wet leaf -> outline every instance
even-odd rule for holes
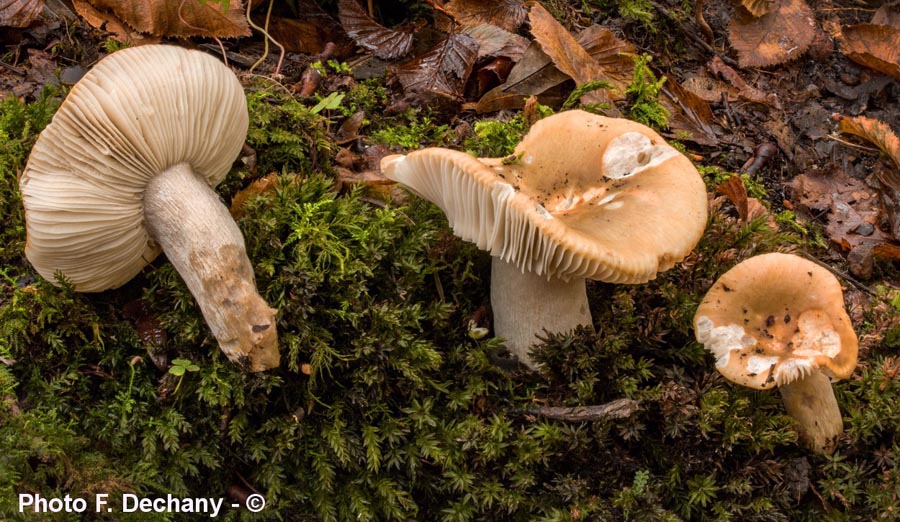
[[[482,24],[465,28],[463,32],[476,40],[479,44],[478,59],[487,58],[504,57],[516,62],[521,58],[529,44],[527,39],[519,35],[515,34],[493,25]]]
[[[424,54],[399,64],[395,70],[397,76],[405,91],[454,99],[461,98],[463,89],[477,57],[478,49],[478,42],[468,35],[458,33],[450,35],[433,48]]]
[[[851,270],[857,277],[866,278],[871,275],[873,255],[895,258],[895,253],[900,251],[892,241],[891,235],[884,232],[878,227],[880,211],[877,194],[862,182],[850,176],[843,169],[823,174],[800,174],[787,185],[791,188],[795,208],[814,216],[826,215],[826,233],[830,239],[847,252]]]
[[[33,22],[43,9],[45,2],[44,0],[0,0],[0,27],[14,27],[23,28],[28,26]]]
[[[607,79],[604,75],[604,70],[599,64],[557,20],[542,6],[535,2],[528,2],[529,12],[528,16],[531,24],[531,32],[543,51],[552,61],[559,70],[571,78],[579,85],[594,81]],[[607,89],[593,90],[582,98],[585,103],[604,103],[612,107],[611,99]]]
[[[107,32],[117,41],[124,43],[133,44],[142,41],[145,36],[127,26],[112,13],[100,11],[86,0],[72,0],[76,13],[80,16],[92,26],[96,28]]]
[[[758,17],[763,15],[769,12],[772,6],[773,0],[742,0],[742,4],[753,16]]]
[[[689,140],[702,145],[713,146],[718,145],[718,138],[712,126],[714,119],[712,110],[706,101],[685,89],[675,82],[666,82],[662,89],[662,96],[660,100],[670,113],[669,127],[679,135],[681,140]]]
[[[873,16],[870,23],[876,25],[881,25],[890,26],[896,29],[900,30],[900,9],[897,4],[892,5],[886,4],[879,8]]]
[[[778,64],[798,58],[808,49],[815,36],[815,21],[813,12],[804,0],[775,0],[771,10],[763,16],[755,17],[743,10],[737,10],[729,26],[729,38],[732,46],[738,53],[740,67],[763,67]]]
[[[413,28],[409,27],[404,30],[391,29],[378,24],[356,0],[340,0],[338,6],[341,24],[349,36],[361,47],[373,53],[376,57],[387,60],[399,58],[409,53],[413,43]]]
[[[891,223],[892,233],[895,238],[900,238],[900,184],[900,140],[887,123],[875,119],[864,117],[850,117],[838,115],[838,127],[841,132],[855,135],[864,139],[877,146],[893,163],[890,168],[875,169],[875,176],[881,185],[883,205],[891,215]]]
[[[326,13],[318,9],[312,10],[303,7],[301,13],[301,18],[271,17],[268,32],[274,39],[282,44],[287,51],[315,55],[322,51],[330,41],[336,45],[335,55],[339,57],[349,55],[355,52],[356,46],[347,36],[343,28]],[[259,26],[265,23],[254,16],[254,20]]]
[[[717,103],[722,101],[724,95],[729,102],[733,102],[738,100],[738,96],[737,89],[730,85],[707,74],[700,72],[700,73],[687,77],[680,83],[682,87],[696,96],[708,102],[713,102]]]
[[[487,24],[493,25],[510,32],[515,32],[524,22],[527,14],[521,0],[503,0],[488,2],[480,0],[451,0],[442,7],[448,13],[453,16],[454,20],[464,28]]]
[[[105,19],[106,23],[124,23],[139,32],[151,34],[155,36],[187,38],[192,36],[230,38],[249,36],[251,32],[240,1],[234,0],[230,2],[228,11],[223,12],[220,4],[211,2],[204,3],[199,0],[169,1],[159,0],[137,0],[126,2],[111,0],[89,0],[97,15]],[[96,28],[103,29],[105,24],[101,22],[98,26],[96,18],[85,18]]]
[[[757,103],[773,105],[780,108],[780,105],[774,93],[769,94],[765,93],[751,85],[742,78],[739,73],[725,63],[719,56],[714,56],[707,65],[711,72],[731,84],[737,91],[737,95],[741,98]]]
[[[850,59],[860,64],[880,72],[890,75],[896,79],[900,79],[900,30],[884,25],[861,24],[844,28],[839,39],[841,51]]]
[[[716,187],[716,191],[724,195],[735,207],[738,213],[740,220],[746,223],[751,221],[768,213],[766,208],[757,198],[749,197],[742,176],[735,175],[720,184]],[[770,219],[770,226],[777,230],[777,226],[774,221],[774,219]]]

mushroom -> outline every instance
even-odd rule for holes
[[[39,136],[19,181],[25,210],[27,239],[25,254],[40,275],[54,283],[58,272],[79,291],[96,292],[121,286],[137,274],[163,250],[192,292],[219,346],[229,359],[255,372],[279,366],[275,312],[258,293],[241,232],[212,187],[222,181],[242,148],[248,127],[248,114],[242,86],[233,73],[213,56],[168,45],[150,45],[122,50],[103,59],[74,86],[52,121]]]
[[[780,388],[786,412],[797,421],[799,437],[810,449],[822,453],[833,453],[843,428],[841,415],[830,381],[849,377],[857,362],[858,340],[845,309],[840,283],[829,271],[812,262],[791,254],[772,253],[752,257],[736,265],[718,279],[700,304],[694,318],[695,338],[715,356],[717,370],[730,381],[755,389]]]
[[[706,224],[707,201],[704,183],[693,164],[652,130],[636,122],[573,110],[550,116],[535,124],[509,158],[474,158],[466,153],[434,147],[382,159],[383,174],[436,204],[444,211],[455,234],[492,254],[491,298],[496,336],[505,338],[510,351],[529,368],[537,367],[527,352],[543,330],[553,333],[568,331],[580,325],[592,325],[586,292],[586,279],[629,284],[646,282],[684,258],[698,242]]]

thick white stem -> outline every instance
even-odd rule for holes
[[[836,448],[838,440],[843,431],[842,417],[829,378],[819,372],[813,372],[811,375],[788,384],[779,386],[787,413],[797,421],[800,440],[810,449],[819,453],[831,454]]]
[[[567,332],[580,325],[592,325],[584,279],[574,279],[567,282],[556,278],[551,279],[528,272],[523,272],[514,265],[493,256],[492,261],[491,300],[495,335],[506,339],[506,345],[519,361],[535,370],[537,366],[528,354],[530,348],[538,342],[537,335],[544,335],[544,330],[553,333]]]
[[[186,164],[179,164],[154,177],[147,186],[144,196],[146,226],[154,240],[159,243],[195,298],[209,327],[225,355],[233,362],[252,371],[262,371],[279,365],[275,312],[257,292],[253,269],[247,256],[243,236],[224,205],[207,182]]]

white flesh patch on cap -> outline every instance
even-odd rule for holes
[[[638,132],[627,132],[611,140],[602,157],[602,175],[611,179],[618,179],[628,177],[650,168],[654,167],[679,154],[677,150],[665,144],[653,145],[648,137]]]
[[[841,349],[840,337],[830,324],[822,320],[818,320],[818,314],[809,314],[803,313],[798,319],[799,332],[791,339],[794,343],[793,355],[801,357],[815,357],[824,355],[832,359],[837,356]]]
[[[753,355],[748,358],[745,367],[748,373],[755,374],[760,374],[769,371],[773,366],[779,362],[779,357],[775,356],[767,356]]]
[[[720,368],[727,366],[732,351],[739,351],[756,344],[756,340],[745,331],[743,327],[734,324],[716,327],[708,317],[702,316],[696,320],[695,334],[698,341],[717,358],[716,366]]]

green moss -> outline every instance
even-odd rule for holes
[[[251,199],[240,222],[261,294],[277,308],[283,367],[263,374],[243,374],[220,353],[182,279],[162,258],[126,287],[96,295],[81,295],[38,279],[15,248],[7,251],[10,262],[0,266],[0,456],[0,517],[16,519],[16,493],[28,491],[53,496],[132,492],[147,496],[222,496],[228,487],[251,485],[265,495],[269,505],[261,515],[231,509],[227,519],[406,520],[872,520],[900,508],[897,464],[900,460],[900,385],[891,362],[897,351],[892,339],[871,350],[857,376],[834,385],[848,430],[835,457],[812,456],[796,443],[796,434],[778,395],[728,384],[716,371],[713,359],[694,339],[690,323],[698,303],[716,278],[742,259],[800,241],[795,230],[773,231],[762,218],[746,224],[715,212],[699,245],[685,261],[645,285],[588,284],[595,328],[548,336],[534,356],[545,365],[539,375],[501,372],[495,364],[501,342],[469,338],[470,320],[489,300],[489,256],[454,238],[437,208],[414,197],[407,207],[373,205],[359,191],[339,196],[332,181],[310,169],[312,152],[329,153],[306,106],[271,91],[253,91],[253,121],[258,159],[276,171],[290,171],[274,154],[298,170],[281,176],[279,189]],[[123,315],[124,305],[141,296],[169,339],[163,350],[169,361],[184,359],[198,368],[179,376],[151,364],[143,330]],[[599,405],[624,396],[638,402],[638,410],[625,418],[574,423],[548,419],[537,410],[541,405]],[[519,129],[494,127],[483,145],[507,147]],[[3,168],[14,173],[32,139],[16,133],[22,154],[4,156]],[[0,120],[39,108],[5,105]],[[15,196],[15,176],[5,175],[0,190]],[[293,132],[289,145],[266,134]],[[297,130],[291,122],[304,118],[313,127]],[[237,185],[244,173],[236,170],[225,184]],[[147,520],[178,519],[173,515],[152,515]],[[79,516],[58,515],[50,520],[80,520]]]
[[[11,96],[0,101],[0,213],[3,217],[3,225],[0,229],[0,267],[20,262],[25,239],[24,214],[17,180],[26,163],[27,156],[39,133],[49,122],[60,102],[59,92],[57,88],[47,88],[36,101],[26,104]]]
[[[370,133],[373,142],[390,147],[396,147],[407,150],[412,150],[427,146],[441,146],[449,142],[452,136],[452,129],[446,124],[437,125],[432,117],[417,110],[408,110],[398,119],[390,124]]]
[[[632,82],[626,88],[626,96],[629,103],[625,113],[631,119],[657,129],[665,129],[668,125],[669,112],[661,103],[659,99],[662,87],[666,81],[665,76],[658,79],[648,65],[652,60],[651,55],[631,55],[635,65]]]

